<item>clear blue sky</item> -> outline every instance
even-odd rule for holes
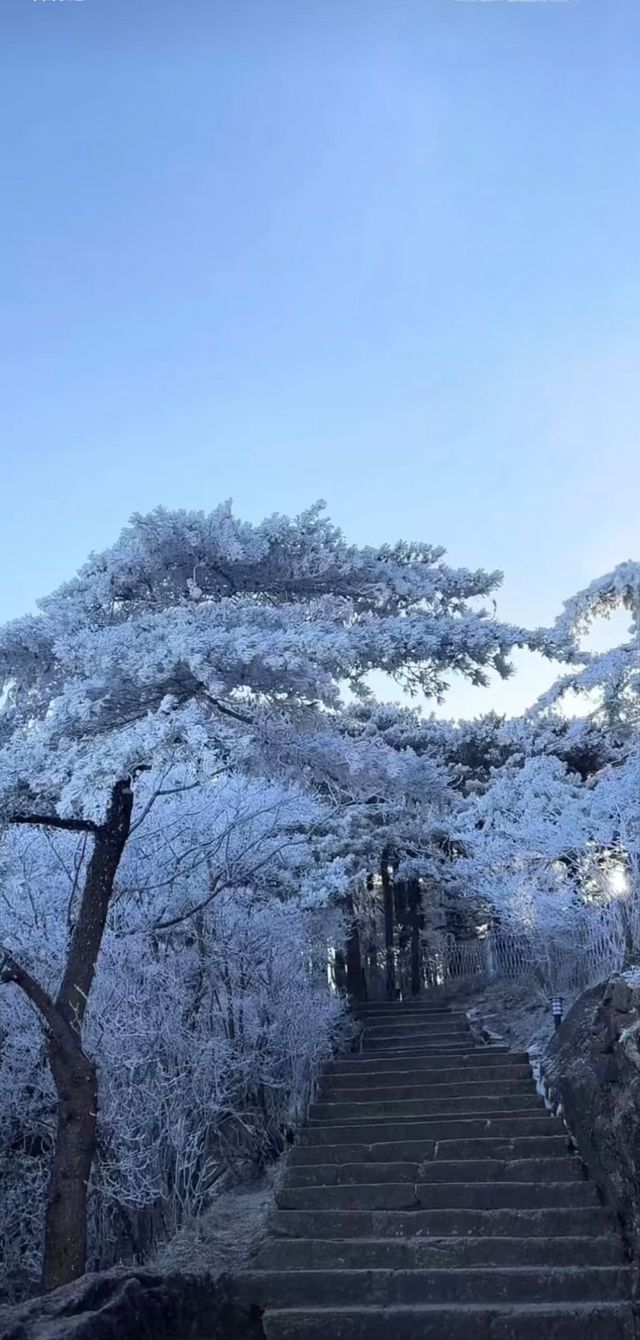
[[[89,550],[110,542],[132,511],[164,505],[206,507],[229,495],[246,517],[297,510],[321,495],[351,539],[374,542],[403,535],[444,543],[453,562],[505,569],[500,614],[533,625],[551,620],[566,596],[638,549],[640,382],[640,0],[55,0],[2,0],[0,11],[2,206],[2,524],[0,530],[0,619],[19,614],[73,571]],[[527,657],[519,682],[490,691],[454,690],[449,710],[520,709],[549,681],[549,670]]]

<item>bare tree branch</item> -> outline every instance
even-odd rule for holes
[[[152,927],[152,931],[167,930],[189,919],[206,908],[213,900],[224,888],[225,884],[220,882],[220,877],[213,879],[213,888],[206,898],[199,903],[189,908],[186,912],[179,914],[167,921],[154,923]]]
[[[248,725],[254,725],[252,718],[234,709],[223,703],[218,699],[207,693],[205,696],[215,707],[220,713],[224,715]]]
[[[95,835],[99,830],[99,825],[91,820],[65,818],[55,815],[18,814],[9,817],[8,822],[17,825],[28,825],[55,828],[73,832],[81,832]]]
[[[0,944],[0,981],[16,984],[25,994],[38,1011],[52,1036],[66,1048],[72,1047],[76,1051],[81,1051],[79,1042],[69,1025],[48,993],[14,957],[4,946]]]

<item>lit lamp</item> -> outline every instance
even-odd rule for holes
[[[560,1027],[563,1018],[564,1000],[562,997],[554,997],[552,1000],[552,1009],[554,1020],[555,1030],[557,1031]]]

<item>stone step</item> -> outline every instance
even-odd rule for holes
[[[497,1082],[501,1087],[513,1083],[532,1082],[531,1067],[527,1064],[516,1064],[443,1069],[407,1069],[393,1072],[375,1071],[364,1075],[358,1069],[327,1074],[322,1078],[320,1092],[355,1094],[376,1092],[382,1090],[394,1090],[397,1096],[403,1096],[405,1089],[412,1087],[433,1087],[450,1086],[452,1090],[479,1084],[493,1088]]]
[[[402,1138],[395,1140],[376,1140],[366,1143],[358,1140],[356,1130],[351,1142],[343,1141],[335,1144],[299,1143],[291,1149],[288,1155],[288,1168],[313,1164],[375,1163],[408,1162],[423,1163],[428,1160],[447,1162],[470,1159],[477,1160],[506,1160],[540,1158],[550,1159],[566,1157],[571,1148],[567,1132],[515,1137],[486,1135],[458,1138]]]
[[[423,1208],[429,1210],[468,1209],[472,1210],[558,1208],[600,1204],[594,1184],[583,1179],[567,1181],[522,1183],[505,1181],[443,1182],[380,1182],[309,1186],[284,1186],[276,1193],[276,1204],[281,1210],[411,1210]]]
[[[481,1159],[449,1161],[431,1158],[421,1162],[415,1161],[297,1164],[289,1167],[285,1183],[287,1187],[323,1186],[392,1183],[434,1183],[438,1182],[469,1183],[494,1181],[501,1182],[563,1182],[584,1180],[584,1170],[579,1160],[567,1154],[562,1158],[534,1158],[511,1160],[485,1158]]]
[[[468,1024],[453,1024],[448,1022],[435,1025],[414,1024],[382,1025],[363,1025],[359,1036],[367,1042],[388,1041],[391,1046],[404,1045],[414,1045],[422,1040],[429,1042],[441,1040],[454,1044],[459,1040],[467,1039],[479,1045],[488,1045],[477,1036],[473,1034]]]
[[[622,1244],[615,1234],[587,1237],[570,1236],[549,1238],[503,1237],[498,1236],[441,1238],[433,1237],[326,1239],[302,1238],[269,1238],[264,1241],[254,1264],[261,1269],[360,1269],[372,1268],[425,1270],[482,1266],[490,1267],[547,1265],[580,1267],[623,1264]]]
[[[423,1047],[431,1050],[435,1048],[463,1048],[474,1042],[473,1035],[468,1031],[427,1031],[423,1029],[403,1030],[392,1035],[387,1031],[381,1034],[375,1034],[367,1029],[363,1035],[361,1052],[394,1051],[403,1052],[414,1047]]]
[[[364,1026],[364,1039],[371,1040],[382,1037],[387,1037],[396,1040],[405,1036],[412,1038],[416,1036],[435,1037],[442,1035],[448,1037],[455,1037],[458,1033],[470,1034],[470,1027],[467,1020],[451,1018],[434,1022],[403,1020],[379,1023],[367,1022]]]
[[[360,1049],[327,1066],[301,1138],[288,1155],[285,1181],[277,1192],[268,1232],[250,1269],[236,1278],[237,1293],[261,1311],[267,1340],[527,1340],[640,1340],[632,1299],[634,1284],[619,1233],[573,1150],[563,1122],[548,1113],[533,1081],[527,1054],[475,1040],[463,1012],[412,1001],[408,1005],[374,1002],[358,1011],[362,1032]]]
[[[394,1237],[431,1235],[440,1237],[491,1235],[521,1237],[551,1237],[599,1235],[612,1229],[612,1222],[602,1206],[551,1207],[524,1209],[474,1209],[466,1208],[397,1210],[279,1209],[273,1211],[269,1228],[273,1236],[324,1238]]]
[[[437,1012],[433,1011],[416,1010],[393,1011],[372,1011],[362,1014],[357,1014],[353,1016],[357,1024],[366,1028],[376,1025],[394,1027],[409,1024],[421,1024],[425,1027],[447,1026],[451,1023],[470,1026],[470,1021],[464,1012],[441,1011]]]
[[[537,1113],[512,1114],[506,1117],[482,1115],[466,1118],[447,1115],[432,1119],[408,1118],[402,1121],[369,1121],[365,1123],[318,1123],[306,1125],[300,1138],[302,1144],[319,1146],[324,1144],[399,1142],[407,1140],[452,1140],[494,1135],[507,1137],[563,1134],[563,1123],[557,1118]]]
[[[448,1070],[458,1072],[471,1068],[489,1068],[511,1067],[515,1064],[529,1066],[529,1058],[526,1052],[513,1053],[504,1048],[479,1046],[457,1055],[450,1064],[446,1057],[418,1052],[408,1058],[391,1056],[372,1058],[357,1052],[328,1064],[323,1072],[327,1076],[331,1075],[355,1074],[361,1076],[404,1073],[416,1071]]]
[[[466,1093],[462,1096],[447,1097],[431,1094],[429,1099],[390,1098],[375,1099],[368,1102],[318,1102],[311,1104],[309,1111],[310,1123],[333,1121],[368,1121],[374,1118],[395,1118],[402,1120],[411,1117],[470,1116],[481,1114],[503,1115],[512,1112],[545,1111],[544,1099],[530,1085],[513,1093],[505,1093],[498,1089],[492,1095],[485,1092],[480,1094]]]
[[[495,1304],[480,1307],[471,1304],[394,1307],[386,1309],[361,1307],[339,1309],[333,1308],[269,1309],[264,1313],[263,1323],[267,1340],[413,1340],[498,1340],[637,1340],[635,1306],[623,1301],[605,1303]]]
[[[405,1032],[411,1037],[416,1033],[429,1037],[444,1033],[446,1037],[452,1037],[459,1033],[471,1033],[471,1025],[467,1018],[454,1018],[451,1013],[450,1016],[439,1018],[421,1018],[417,1015],[412,1018],[390,1018],[390,1020],[361,1020],[356,1020],[366,1037],[402,1037]]]
[[[418,999],[414,999],[406,1002],[392,1001],[378,1001],[362,1002],[353,1007],[352,1013],[356,1018],[378,1013],[401,1016],[407,1013],[417,1013],[425,1015],[456,1015],[467,1018],[466,1011],[442,1004],[428,1004]]]
[[[372,1108],[385,1117],[397,1114],[402,1119],[410,1114],[412,1106],[418,1109],[413,1115],[421,1116],[432,1112],[457,1116],[467,1110],[470,1116],[478,1111],[507,1112],[541,1107],[545,1110],[544,1099],[530,1079],[509,1084],[502,1084],[498,1081],[489,1084],[475,1083],[452,1086],[415,1085],[399,1091],[384,1086],[379,1090],[375,1087],[360,1090],[361,1097],[354,1097],[342,1090],[320,1094],[309,1110],[310,1119],[323,1121],[336,1118],[351,1110],[355,1119],[368,1120],[373,1113],[366,1110]]]
[[[384,1047],[365,1047],[351,1056],[368,1063],[383,1060],[396,1060],[411,1059],[422,1056],[438,1058],[442,1058],[444,1064],[457,1064],[457,1058],[471,1054],[494,1055],[498,1053],[508,1054],[508,1049],[497,1045],[491,1047],[465,1040],[458,1043],[446,1042],[431,1042],[423,1039],[411,1045],[392,1046],[387,1043]]]
[[[330,1299],[332,1308],[365,1306],[382,1308],[416,1304],[479,1304],[508,1301],[545,1303],[595,1300],[599,1302],[632,1298],[632,1272],[629,1266],[592,1266],[587,1267],[535,1267],[455,1268],[428,1270],[357,1269],[277,1270],[252,1269],[238,1274],[234,1281],[234,1294],[243,1301],[265,1308],[323,1306]]]
[[[351,1054],[356,1068],[375,1069],[379,1062],[387,1062],[394,1061],[402,1063],[398,1069],[420,1068],[423,1061],[433,1061],[437,1064],[428,1068],[457,1068],[459,1060],[468,1056],[475,1057],[480,1053],[485,1054],[483,1047],[476,1050],[467,1044],[456,1049],[425,1046],[413,1049],[397,1049],[389,1050],[367,1049]]]
[[[472,1026],[470,1020],[463,1014],[427,1014],[419,1012],[414,1012],[401,1015],[384,1015],[379,1013],[356,1017],[354,1021],[358,1027],[366,1032],[373,1030],[386,1030],[392,1032],[405,1029],[421,1029],[426,1032],[432,1031],[445,1031],[458,1029],[469,1030]]]
[[[435,1099],[457,1099],[467,1097],[489,1097],[500,1095],[535,1094],[537,1090],[531,1074],[524,1073],[522,1077],[490,1080],[478,1079],[446,1084],[425,1082],[424,1077],[417,1077],[413,1083],[409,1081],[400,1085],[379,1084],[375,1079],[365,1087],[349,1087],[328,1081],[319,1090],[318,1101],[322,1103],[349,1103],[403,1101],[431,1101]]]

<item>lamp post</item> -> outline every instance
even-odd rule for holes
[[[558,1031],[562,1022],[564,1009],[564,999],[560,996],[552,998],[552,1009],[554,1020],[555,1031]]]

